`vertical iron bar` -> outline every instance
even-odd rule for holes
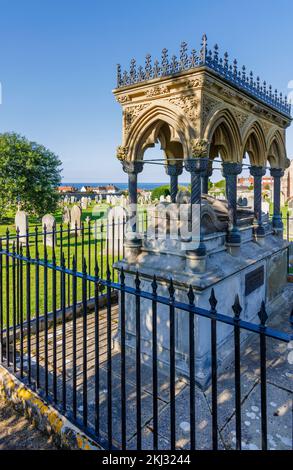
[[[171,449],[174,450],[176,449],[176,426],[175,393],[175,311],[174,304],[175,298],[174,296],[175,292],[172,280],[171,278],[169,290],[170,298],[169,314],[170,328],[169,334],[170,336],[170,419],[171,441]]]
[[[75,256],[73,256],[72,268],[73,272],[72,282],[73,310],[73,331],[72,348],[73,364],[72,373],[73,403],[73,414],[75,420],[77,416],[77,408],[76,385],[76,330],[76,318],[77,310],[76,312],[77,296],[77,282],[76,269],[77,269]]]
[[[157,285],[156,276],[153,277],[152,288],[153,297],[152,304],[152,369],[153,391],[153,442],[154,450],[158,450],[158,400],[158,380],[157,357],[157,303],[156,299],[157,295]]]
[[[107,410],[108,438],[109,448],[111,451],[112,445],[112,357],[111,344],[112,340],[111,327],[111,278],[109,266],[107,263],[107,389],[108,387],[107,394]]]
[[[10,281],[9,277],[10,271],[10,262],[9,264],[10,259],[8,254],[9,252],[9,231],[7,228],[6,235],[6,263],[5,267],[6,273],[6,288],[5,286],[6,292],[6,361],[8,368],[10,365]]]
[[[57,403],[57,319],[56,296],[56,259],[54,243],[53,242],[52,265],[52,300],[53,322],[53,398],[55,403]]]
[[[83,272],[82,287],[83,309],[83,424],[86,428],[88,416],[87,418],[88,411],[87,408],[88,407],[87,400],[87,267],[85,258],[83,258]]]
[[[195,451],[196,445],[196,438],[195,415],[195,351],[194,336],[195,332],[194,327],[194,320],[195,316],[194,309],[194,300],[195,298],[192,286],[190,286],[188,294],[190,308],[189,315],[189,364],[190,386],[190,449]]]
[[[240,316],[242,309],[240,305],[239,298],[237,294],[232,308],[234,313],[235,326],[234,327],[234,349],[235,371],[235,407],[236,429],[236,450],[241,450],[241,374],[240,351],[240,328],[239,326]]]
[[[26,244],[26,255],[27,259],[26,264],[26,310],[27,332],[27,346],[28,368],[28,379],[29,385],[31,382],[31,298],[31,294],[30,290],[31,288],[30,281],[31,283],[30,272],[30,258],[29,239],[29,235],[27,231]]]
[[[12,304],[13,311],[13,369],[15,373],[16,371],[16,319],[16,313],[17,301],[16,280],[16,261],[15,254],[16,256],[15,247],[15,241],[14,240],[13,245],[12,270],[12,283],[13,305]]]
[[[140,311],[140,281],[139,276],[137,271],[136,275],[135,284],[136,293],[135,297],[136,307],[136,416],[137,438],[137,450],[141,450],[141,361],[141,334]]]
[[[24,339],[23,322],[24,318],[23,317],[24,312],[23,303],[23,253],[23,249],[22,244],[21,242],[20,249],[20,261],[19,265],[20,271],[20,281],[19,279],[20,287],[20,306],[19,304],[20,312],[20,374],[21,378],[23,378],[24,372],[24,360],[23,362],[24,356]]]
[[[214,289],[212,289],[210,300],[211,309],[210,311],[213,316],[211,320],[211,357],[212,379],[212,440],[213,450],[218,450],[218,432],[217,428],[218,426],[217,393],[217,332],[216,307],[217,301],[214,293]]]
[[[44,225],[43,231],[44,243],[44,351],[45,373],[45,393],[48,397],[48,264],[47,245],[47,241],[46,226]]]
[[[66,412],[66,284],[66,278],[65,267],[66,269],[64,253],[62,253],[61,272],[61,293],[62,315],[62,407],[64,412]]]
[[[91,275],[91,223],[89,218],[88,223],[88,274]],[[91,281],[88,281],[88,297],[90,300],[91,294]]]
[[[35,296],[36,318],[36,385],[38,389],[40,385],[40,376],[39,359],[40,355],[39,350],[39,330],[40,332],[39,325],[39,297],[40,299],[39,292],[39,261],[38,238],[38,228],[36,225],[35,230],[35,256],[36,260],[35,269]]]
[[[122,266],[120,279],[121,287],[120,296],[121,318],[121,428],[122,446],[122,450],[126,449],[126,396],[126,359],[125,352],[126,354],[125,345],[125,337],[126,329],[125,320],[126,322],[125,313],[125,277],[123,268]]]
[[[98,277],[99,273],[97,259],[95,262],[95,304],[95,432],[97,436],[99,436],[100,430],[99,422],[100,418],[100,409],[99,388],[100,383],[99,370],[99,312],[99,288]]]

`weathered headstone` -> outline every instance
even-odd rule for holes
[[[46,245],[52,247],[52,246],[56,246],[57,237],[56,230],[56,222],[54,216],[51,214],[46,214],[42,219],[42,227],[43,233],[44,233],[46,228]],[[45,244],[45,236],[44,234],[43,239],[43,240]]]
[[[76,205],[74,205],[71,210],[71,229],[75,230],[75,226],[77,229],[77,234],[80,235],[81,221],[81,217],[82,211],[80,207]]]
[[[63,224],[67,226],[70,222],[71,218],[70,217],[70,211],[68,207],[64,207],[63,211],[62,220]]]
[[[19,240],[20,244],[26,244],[26,238],[28,231],[28,216],[26,212],[18,210],[16,213],[15,218],[15,222],[16,230],[18,231],[19,235]]]

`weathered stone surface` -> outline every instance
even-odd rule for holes
[[[44,238],[44,244],[46,239],[46,245],[51,247],[56,245],[57,238],[56,229],[56,222],[54,216],[51,214],[46,214],[42,219],[42,228],[43,232],[44,232],[46,228],[46,238],[44,235],[43,240]]]
[[[17,211],[15,217],[15,222],[16,230],[18,230],[20,239],[20,243],[25,244],[26,242],[26,237],[28,230],[28,216],[26,212],[24,211]]]

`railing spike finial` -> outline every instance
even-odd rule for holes
[[[190,68],[192,68],[196,67],[197,63],[197,56],[196,51],[197,50],[193,49],[192,48],[190,58],[189,60]]]
[[[202,37],[201,48],[200,55],[201,63],[205,65],[207,53],[207,37],[205,33],[204,33]]]
[[[151,78],[152,76],[152,66],[151,55],[149,54],[146,55],[145,64],[145,79],[147,80]]]
[[[139,273],[140,272],[136,271],[135,282],[135,287],[137,291],[140,291],[140,286],[141,282],[139,277]]]
[[[245,81],[246,77],[246,68],[244,64],[242,67],[242,80]]]
[[[232,307],[232,309],[234,313],[235,319],[239,320],[240,319],[240,315],[242,311],[242,307],[241,307],[239,299],[239,295],[237,294],[236,294],[234,303]]]
[[[189,301],[190,305],[193,305],[194,304],[195,296],[192,285],[190,285],[189,288],[187,296],[188,296]]]
[[[224,55],[224,68],[227,69],[228,67],[228,56],[229,58],[228,52],[225,52]]]
[[[118,89],[121,85],[122,80],[121,65],[119,64],[117,64],[117,87]]]
[[[168,53],[168,49],[164,48],[162,51],[161,66],[162,76],[164,76],[168,74],[169,68]]]
[[[187,43],[184,41],[183,41],[180,46],[180,68],[181,70],[185,70],[188,66],[188,62],[187,47]]]
[[[157,295],[157,290],[158,286],[156,276],[155,274],[153,277],[152,285],[151,283],[153,294],[153,295]]]
[[[121,285],[124,286],[125,284],[125,276],[124,269],[123,267],[121,268],[120,279]]]
[[[219,48],[218,44],[215,44],[214,47],[214,52],[213,59],[215,63],[218,63]]]
[[[99,266],[98,261],[96,258],[95,265],[95,277],[97,277],[98,279],[99,275]]]
[[[268,316],[266,310],[265,303],[263,300],[261,303],[261,307],[258,313],[258,316],[260,320],[261,326],[263,326],[264,327],[266,322],[268,318]]]
[[[234,59],[233,64],[233,70],[234,76],[237,76],[237,72],[238,64],[237,59]]]
[[[170,278],[169,288],[168,288],[170,299],[170,301],[174,301],[175,290],[172,278]]]
[[[137,76],[136,69],[136,60],[133,58],[130,63],[130,81],[133,85],[136,81]]]
[[[214,288],[212,288],[211,293],[209,300],[210,305],[211,307],[211,311],[214,312],[216,311],[217,300],[215,296]]]
[[[83,274],[87,274],[87,266],[86,259],[87,258],[83,257],[82,270]]]

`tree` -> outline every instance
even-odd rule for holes
[[[163,186],[156,187],[156,188],[152,190],[151,194],[151,198],[152,200],[159,199],[161,195],[162,196],[166,197],[166,196],[170,195],[170,189],[169,185],[161,185]]]
[[[61,162],[57,156],[43,146],[28,140],[26,138],[15,133],[5,133],[0,135],[0,218],[10,209],[16,209],[17,206],[31,214],[41,216],[48,212],[53,212],[57,209],[58,195],[56,188],[61,183]]]

